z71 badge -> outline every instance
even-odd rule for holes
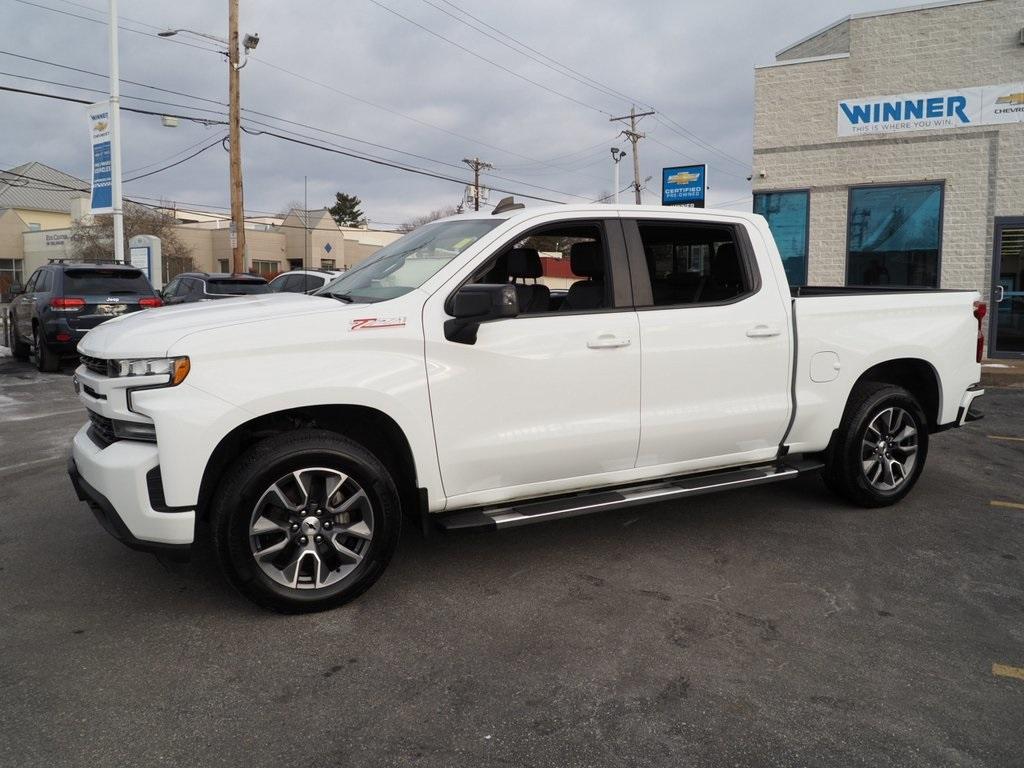
[[[374,328],[380,328],[401,327],[406,325],[406,317],[379,317],[377,318],[367,318],[353,319],[351,322],[350,330],[358,330]]]

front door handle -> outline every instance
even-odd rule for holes
[[[605,333],[587,341],[587,348],[594,349],[615,348],[629,346],[631,343],[631,339],[627,337],[622,337],[609,333]]]
[[[746,335],[752,338],[762,338],[778,336],[781,332],[778,328],[762,324],[760,324],[747,330]]]

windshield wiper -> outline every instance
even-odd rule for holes
[[[352,303],[355,301],[351,294],[347,293],[328,293],[333,298],[346,303]]]

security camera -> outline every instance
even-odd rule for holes
[[[243,47],[247,50],[254,50],[257,46],[259,42],[259,37],[258,32],[254,34],[246,34],[243,40]]]

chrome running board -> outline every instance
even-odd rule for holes
[[[493,507],[481,507],[439,515],[435,522],[441,529],[449,531],[473,529],[501,529],[669,500],[793,479],[800,474],[820,470],[824,464],[818,460],[789,457],[775,464],[671,478],[656,482],[525,501]]]

